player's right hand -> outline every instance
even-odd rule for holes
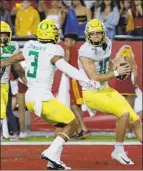
[[[118,69],[116,69],[119,75],[130,75],[131,69],[130,65],[128,63],[124,63],[124,65],[121,65],[116,68]]]

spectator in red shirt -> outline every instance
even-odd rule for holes
[[[70,93],[71,109],[75,115],[78,122],[78,131],[74,138],[81,139],[86,137],[89,136],[89,132],[88,129],[85,124],[83,120],[81,106],[83,104],[82,93],[81,87],[78,81],[74,79],[70,78]],[[76,34],[66,34],[64,38],[64,42],[65,56],[66,61],[67,61],[73,66],[78,69],[78,62],[77,64],[78,58],[78,50],[76,46],[76,42],[78,37]]]
[[[140,0],[134,0],[133,4],[133,8],[129,10],[128,9],[127,18],[127,29],[128,33],[129,33],[134,36],[142,36],[143,32],[143,14],[142,1]]]
[[[120,10],[120,17],[118,25],[118,29],[116,30],[118,30],[118,34],[121,35],[126,35],[127,34],[126,30],[127,20],[127,14],[129,9],[131,9],[132,5],[132,1],[130,0],[120,0],[119,8]]]

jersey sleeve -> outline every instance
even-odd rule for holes
[[[64,50],[60,45],[55,45],[52,52],[54,55],[55,56],[60,56],[64,57],[64,53],[65,55]]]
[[[50,56],[49,60],[50,58],[50,60],[55,56],[60,56],[64,57],[64,55],[65,53],[63,48],[59,45],[53,45],[49,51],[48,49],[48,53]]]
[[[78,54],[79,58],[81,56],[87,58],[94,60],[95,60],[95,55],[94,51],[90,45],[84,44],[80,47]]]
[[[7,50],[13,55],[17,54],[20,50],[19,46],[17,42],[11,41],[8,45],[8,49]]]
[[[25,58],[25,57],[27,53],[27,48],[31,41],[29,41],[25,43],[22,50],[23,57]]]
[[[112,41],[108,38],[106,38],[107,47],[107,51],[109,54],[110,56],[112,52]]]

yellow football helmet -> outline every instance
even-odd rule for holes
[[[93,19],[89,21],[86,25],[85,31],[86,41],[96,46],[102,45],[105,41],[106,33],[106,28],[102,21],[98,19]],[[90,35],[91,33],[95,33],[97,32],[101,32],[103,33],[103,37],[101,41],[100,42],[96,42],[96,43],[91,41],[90,39]]]
[[[57,43],[58,39],[59,41],[60,33],[58,27],[57,28],[56,24],[54,20],[47,19],[49,20],[46,19],[42,21],[41,21],[38,26],[37,31],[37,39],[40,41],[45,41],[43,42],[52,41],[55,43]]]
[[[9,25],[10,24],[5,23],[7,22],[1,21],[0,24],[0,34],[5,33],[7,33],[7,38],[5,35],[4,38],[1,34],[0,39],[0,45],[3,46],[10,42],[11,41],[12,33],[11,29]]]

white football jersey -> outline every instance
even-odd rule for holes
[[[25,59],[25,74],[26,74],[28,90],[26,94],[27,100],[33,102],[36,100],[40,99],[40,101],[46,101],[54,97],[51,91],[56,67],[50,62],[53,57],[57,55],[58,56],[64,56],[64,51],[62,47],[60,45],[49,43],[44,44],[39,42],[40,41],[32,41],[32,40],[25,43],[25,44],[22,52]]]
[[[0,48],[0,60],[5,60],[14,55],[15,54],[17,54],[19,50],[19,45],[15,42],[11,41],[7,46],[4,46]],[[0,71],[0,83],[8,83],[10,74],[11,66],[9,66],[7,67],[1,68]]]
[[[106,38],[106,44],[107,46],[105,50],[104,51],[103,46],[97,46],[97,47],[87,42],[86,42],[80,47],[78,56],[80,57],[80,56],[91,59],[93,60],[96,67],[96,72],[99,74],[104,74],[108,72],[109,65],[110,59],[111,54],[112,44],[111,40],[108,38]],[[80,82],[81,85],[83,90],[95,89],[93,87],[89,87],[88,85],[83,82]],[[84,75],[88,76],[87,75],[85,72],[81,63],[78,58],[79,71],[80,70]],[[101,82],[101,87],[103,87],[107,85],[108,84],[107,80],[106,82]]]

